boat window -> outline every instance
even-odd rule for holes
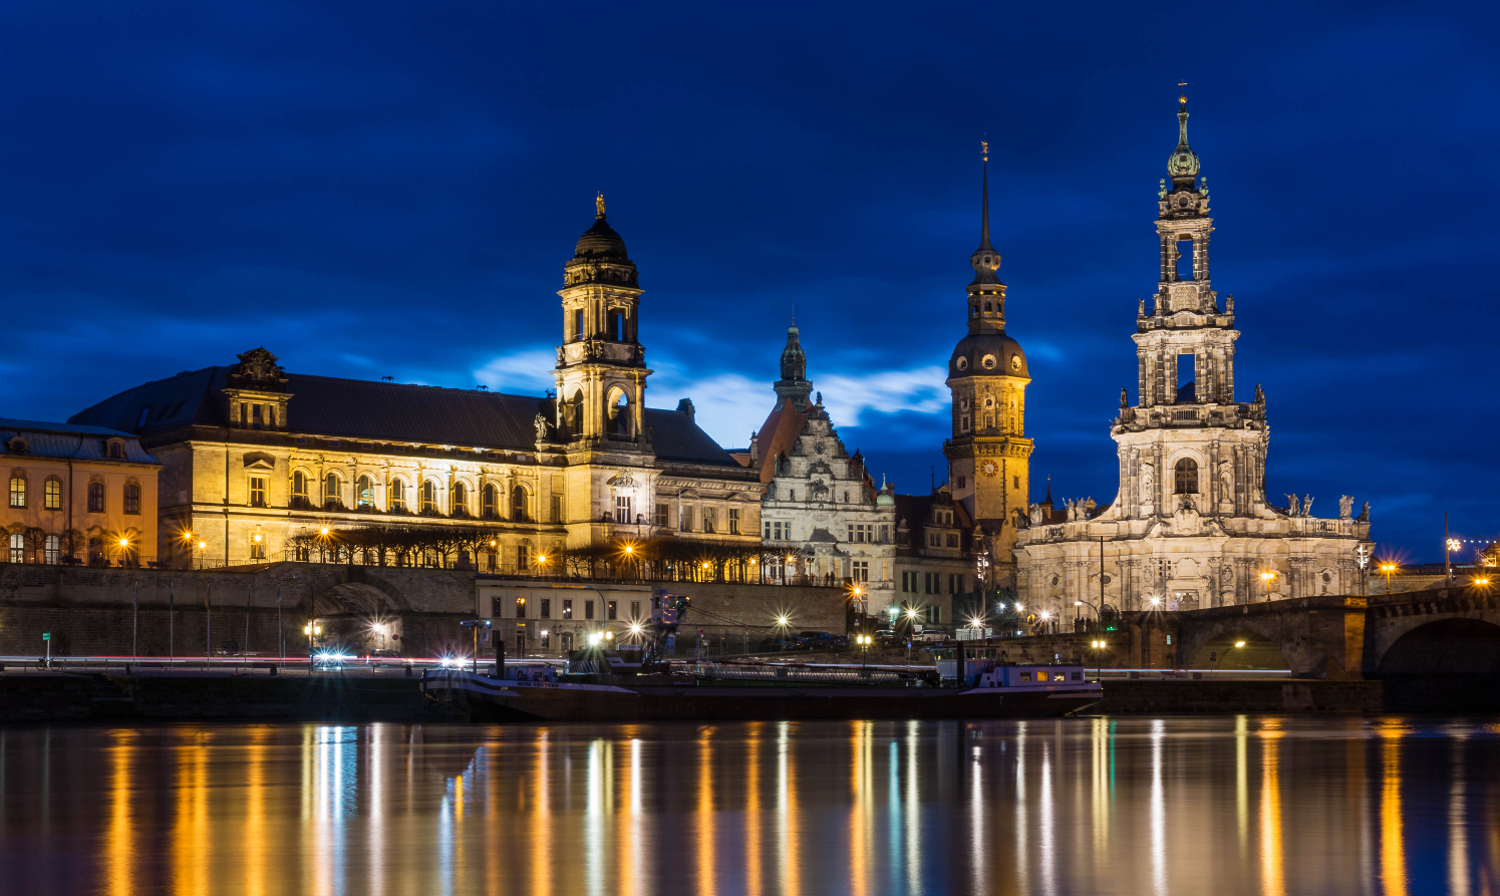
[[[1071,675],[1071,680],[1078,681],[1082,680],[1082,672],[1073,672]]]
[[[1048,673],[1044,671],[1038,671],[1036,674],[1036,679],[1038,682],[1047,681],[1048,679]]]
[[[1020,672],[1020,681],[1025,682],[1031,681],[1031,672]]]

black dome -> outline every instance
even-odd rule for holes
[[[1029,369],[1024,351],[1018,342],[1004,333],[992,332],[967,335],[957,344],[950,359],[948,378],[987,374],[1029,377]],[[986,366],[986,359],[990,359],[990,366]]]
[[[575,248],[575,260],[608,261],[629,262],[623,238],[609,226],[605,217],[601,215],[596,218],[595,224],[581,236]]]

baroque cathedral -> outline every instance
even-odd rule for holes
[[[1200,181],[1200,159],[1188,144],[1186,98],[1180,98],[1179,139],[1158,192],[1159,282],[1149,310],[1141,300],[1133,336],[1138,362],[1135,405],[1122,388],[1119,413],[1110,429],[1118,452],[1119,492],[1111,505],[1097,509],[1091,501],[1070,501],[1061,515],[1040,504],[1031,505],[1015,542],[1019,598],[1029,611],[1050,611],[1063,622],[1104,610],[1185,609],[1327,594],[1358,593],[1361,549],[1369,549],[1368,503],[1356,517],[1351,497],[1340,498],[1337,518],[1314,517],[1311,499],[1289,495],[1286,506],[1272,505],[1264,491],[1269,440],[1265,395],[1258,385],[1250,402],[1235,401],[1234,297],[1221,301],[1210,280],[1209,237],[1213,229],[1206,178]]]

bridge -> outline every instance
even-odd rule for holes
[[[1500,594],[1487,586],[1455,585],[1420,591],[1365,597],[1328,595],[1178,612],[1160,621],[1164,630],[1176,629],[1178,664],[1205,666],[1208,657],[1231,657],[1238,650],[1271,662],[1281,661],[1298,676],[1336,680],[1459,677],[1500,680]]]

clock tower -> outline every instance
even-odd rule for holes
[[[994,584],[1009,584],[1014,566],[1013,551],[1017,522],[1028,513],[1029,459],[1035,444],[1024,435],[1025,389],[1030,380],[1025,353],[1018,342],[1006,334],[1004,312],[1007,287],[996,276],[1002,258],[991,245],[989,229],[986,143],[982,192],[981,242],[969,261],[976,275],[967,288],[965,306],[968,333],[957,344],[950,358],[947,381],[952,401],[952,437],[945,444],[954,499],[966,508],[997,569]]]

